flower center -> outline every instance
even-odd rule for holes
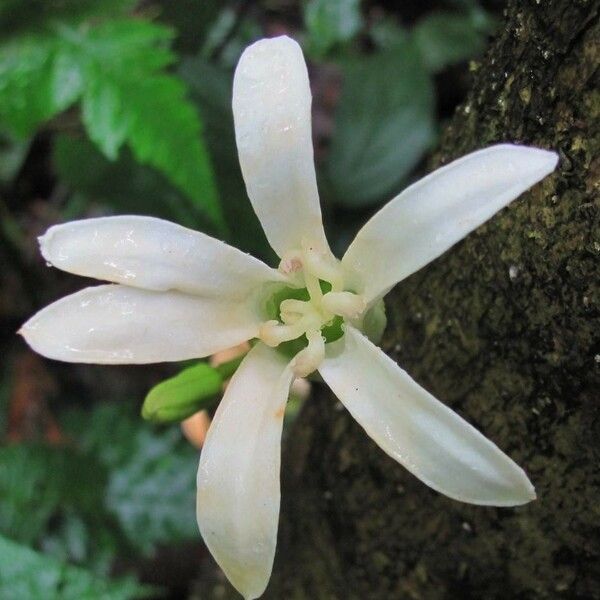
[[[367,305],[363,297],[344,289],[343,273],[339,262],[327,251],[322,250],[314,243],[303,240],[301,250],[291,252],[284,256],[279,266],[280,271],[291,276],[293,283],[298,288],[288,288],[284,298],[275,295],[273,299],[276,305],[277,318],[264,322],[260,329],[259,338],[269,346],[274,347],[296,340],[301,340],[301,346],[295,354],[293,365],[294,372],[299,377],[306,376],[318,368],[325,355],[325,344],[341,337],[342,333],[341,325],[345,319],[355,320],[360,318]]]

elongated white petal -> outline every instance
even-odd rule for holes
[[[386,453],[399,462],[430,487],[454,499],[481,505],[510,506],[527,503],[535,498],[534,489],[523,470],[490,441],[453,411],[441,403],[413,380],[401,368],[357,330],[347,325],[344,336],[327,347],[327,356],[318,370],[339,399],[368,434]]]
[[[359,232],[343,258],[342,263],[354,287],[370,301],[386,293],[393,286],[437,257],[484,222],[530,187],[554,170],[558,157],[555,153],[534,148],[507,144],[494,146],[465,156],[437,170],[408,188],[391,201],[372,217]]]
[[[266,281],[283,281],[282,275],[255,258],[209,236],[157,218],[138,216],[115,216],[75,221],[52,227],[40,239],[41,252],[47,261],[58,268],[76,274],[141,288],[160,291],[174,289],[194,294],[238,298],[242,298]]]
[[[217,298],[204,298],[175,291],[157,292],[117,285],[102,285],[87,288],[57,301],[38,312],[23,326],[20,332],[35,351],[49,358],[71,362],[118,364],[175,361],[203,357],[255,337],[261,320],[251,302],[227,301]]]
[[[197,515],[199,527],[204,540],[212,554],[231,582],[246,599],[254,599],[261,595],[266,587],[271,573],[276,545],[280,500],[280,445],[284,410],[293,376],[290,364],[276,351],[259,342],[247,355],[233,377],[217,410],[201,453],[198,475]]]
[[[243,52],[235,72],[233,87],[233,112],[239,158],[249,197],[273,249],[281,256],[287,251],[299,249],[302,238],[307,237],[323,248],[328,248],[323,229],[314,167],[311,131],[311,94],[306,66],[300,47],[290,38],[284,36],[257,41]]]

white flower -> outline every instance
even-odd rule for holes
[[[198,474],[197,516],[202,536],[219,565],[245,598],[258,598],[268,585],[275,551],[280,501],[280,444],[284,409],[292,380],[316,370],[367,433],[383,450],[428,485],[451,498],[480,505],[513,506],[535,499],[534,489],[523,470],[480,433],[415,382],[363,334],[370,316],[381,307],[380,299],[397,283],[427,264],[556,168],[555,153],[514,145],[498,145],[470,154],[432,173],[394,198],[362,228],[340,262],[332,255],[322,225],[311,144],[311,97],[306,67],[299,46],[286,36],[254,43],[242,55],[234,79],[233,108],[239,157],[249,196],[270,243],[281,259],[279,271],[213,238],[158,219],[132,216],[91,219],[52,227],[41,239],[41,252],[48,262],[63,270],[116,283],[87,288],[44,308],[24,325],[22,333],[33,349],[48,357],[72,362],[142,363],[200,358],[252,338],[259,339],[234,375],[219,406],[202,451]],[[290,359],[276,346],[300,337],[305,347]],[[269,316],[268,304],[278,304]]]

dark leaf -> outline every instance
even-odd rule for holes
[[[360,7],[360,0],[311,0],[305,4],[304,13],[304,19],[307,30],[306,48],[307,52],[317,58],[322,57],[335,46],[348,41],[357,34],[363,23]]]
[[[432,142],[434,133],[434,97],[431,79],[422,66],[418,51],[407,41],[387,51],[353,61],[345,67],[343,90],[337,112],[327,171],[335,200],[344,206],[359,207],[380,201],[396,191],[403,180],[423,155]]]
[[[481,52],[485,46],[486,36],[489,32],[492,24],[490,20],[485,18],[484,13],[476,13],[464,14],[440,11],[431,14],[419,21],[412,31],[412,37],[422,56],[424,64],[429,71],[437,72],[448,66],[473,58]]]
[[[101,598],[105,600],[126,600],[137,598],[149,597],[150,591],[130,578],[112,581],[95,576],[86,570],[63,563],[55,559],[36,552],[22,545],[0,536],[0,597],[6,600],[42,599],[47,600],[80,600],[84,598]]]

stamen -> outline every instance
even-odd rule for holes
[[[322,301],[322,306],[327,310],[334,314],[347,318],[353,319],[359,317],[362,312],[366,309],[367,304],[362,296],[346,291],[340,292],[329,292],[324,295]]]
[[[282,322],[287,325],[291,325],[295,324],[302,318],[301,314],[294,312],[286,312],[282,310],[280,313],[280,317]]]
[[[305,329],[304,319],[300,319],[296,323],[290,324],[282,324],[275,320],[271,320],[263,323],[259,329],[258,336],[264,343],[271,347],[276,347],[281,343],[295,339],[299,337],[304,333]]]
[[[305,239],[301,241],[302,249],[302,260],[305,272],[305,279],[308,272],[318,279],[329,282],[332,286],[332,290],[337,291],[343,289],[343,280],[339,266],[332,255],[328,252],[320,248],[315,244]]]
[[[281,312],[292,312],[302,314],[304,314],[309,311],[310,308],[308,302],[291,298],[281,301],[280,308]]]
[[[281,320],[286,324],[294,324],[305,315],[312,310],[308,302],[295,299],[286,299],[280,303],[280,312]]]
[[[325,355],[325,341],[319,330],[306,331],[306,336],[308,340],[308,345],[296,355],[292,365],[293,371],[297,377],[305,377],[317,369],[323,360]]]

